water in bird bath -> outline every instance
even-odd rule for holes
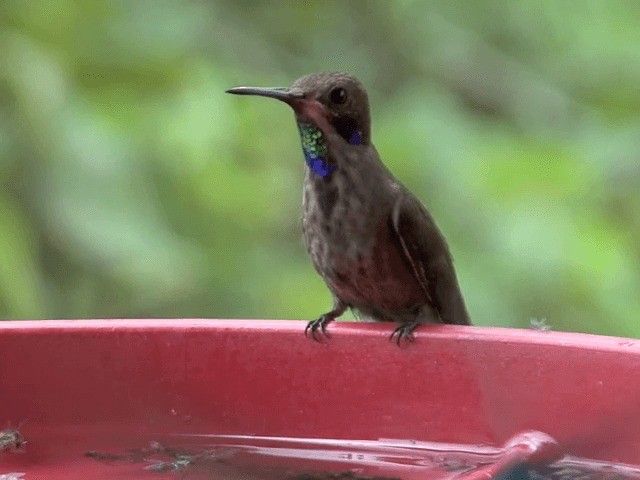
[[[211,433],[161,433],[124,426],[116,428],[112,425],[94,425],[67,427],[45,427],[30,423],[20,432],[23,440],[16,448],[3,448],[0,452],[0,480],[35,479],[61,480],[84,479],[99,480],[173,478],[237,480],[414,480],[476,478],[516,478],[555,479],[588,478],[609,479],[640,478],[640,469],[565,457],[548,466],[536,467],[524,464],[506,465],[507,469],[489,470],[504,459],[508,449],[485,446],[460,445],[400,440],[353,440],[219,435]]]

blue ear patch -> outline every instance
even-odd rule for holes
[[[360,131],[356,129],[352,133],[348,141],[349,144],[354,145],[360,145],[362,142],[362,136]]]

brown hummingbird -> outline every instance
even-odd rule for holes
[[[342,73],[320,73],[301,77],[288,88],[235,87],[226,92],[241,95],[255,95],[279,99],[293,108],[300,133],[306,166],[303,193],[303,232],[308,252],[318,273],[322,276],[333,296],[332,310],[309,322],[305,330],[317,341],[319,330],[327,336],[326,326],[349,309],[375,320],[400,322],[399,326],[392,332],[390,339],[413,341],[413,330],[422,323],[471,324],[446,241],[429,213],[415,196],[402,185],[384,165],[371,141],[371,127],[368,97],[363,85],[353,76]]]

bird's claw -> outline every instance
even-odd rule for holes
[[[310,321],[307,325],[305,329],[305,336],[308,336],[309,329],[311,332],[311,338],[316,341],[320,343],[320,339],[318,337],[318,330],[320,329],[321,333],[326,337],[329,338],[330,336],[326,329],[328,324],[330,322],[327,317],[323,315],[317,319]]]
[[[413,332],[419,324],[410,323],[401,325],[394,330],[389,337],[389,341],[394,341],[394,336],[397,345],[399,346],[402,338],[409,342],[413,342],[415,338]]]

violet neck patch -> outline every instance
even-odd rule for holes
[[[348,141],[349,144],[354,145],[358,145],[362,144],[362,136],[360,131],[358,130],[354,130],[351,135]]]

